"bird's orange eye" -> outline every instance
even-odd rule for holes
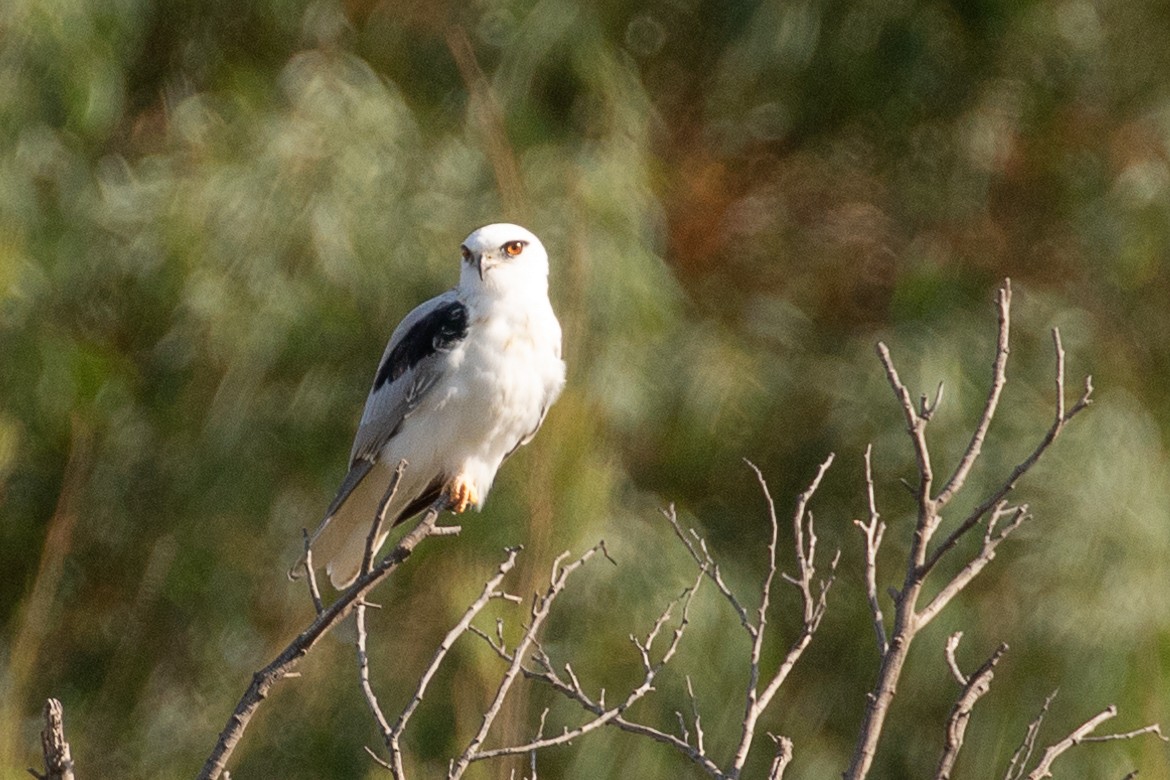
[[[526,245],[526,242],[517,240],[505,244],[503,248],[506,254],[511,257],[515,257],[520,255]]]
[[[471,254],[469,250],[468,250],[466,246],[461,246],[460,249],[463,260],[466,261],[470,260]]]

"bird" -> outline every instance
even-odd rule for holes
[[[384,521],[373,548],[376,553],[392,528],[441,500],[455,513],[483,507],[501,463],[535,436],[565,384],[566,369],[562,354],[562,331],[548,296],[549,259],[545,247],[533,232],[514,224],[496,223],[474,230],[462,244],[459,284],[411,310],[394,330],[379,362],[352,446],[348,471],[316,532],[308,539],[315,566],[323,563],[332,586],[341,591],[358,577],[372,526],[400,463],[404,463],[395,491],[384,509]]]

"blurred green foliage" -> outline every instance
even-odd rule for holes
[[[1164,439],[1170,424],[1170,15],[1159,2],[1090,0],[651,2],[226,2],[7,0],[0,8],[0,733],[0,778],[19,777],[37,761],[38,708],[48,694],[63,698],[74,754],[85,777],[185,777],[197,770],[247,679],[309,619],[307,594],[282,576],[340,480],[354,425],[385,336],[409,307],[455,282],[459,240],[480,224],[507,218],[531,226],[551,249],[553,298],[565,326],[570,384],[537,440],[505,467],[488,507],[454,540],[433,540],[378,596],[386,608],[372,616],[374,680],[389,710],[404,698],[437,642],[511,543],[527,544],[513,591],[538,588],[555,553],[606,539],[620,567],[596,566],[564,603],[546,643],[596,686],[618,691],[639,673],[627,634],[643,632],[692,575],[656,508],[670,501],[708,534],[733,583],[751,589],[763,569],[764,503],[741,456],[761,465],[784,511],[829,450],[839,457],[814,505],[824,548],[843,548],[842,572],[823,628],[764,727],[796,740],[792,778],[829,778],[844,767],[876,665],[851,519],[865,513],[860,453],[872,441],[887,536],[882,587],[894,584],[912,518],[898,478],[912,475],[913,458],[871,345],[885,338],[912,388],[948,387],[932,440],[943,469],[960,453],[985,391],[994,333],[992,290],[1007,275],[1017,288],[1010,387],[970,491],[986,487],[1029,450],[1051,415],[1051,326],[1062,327],[1072,375],[1094,373],[1098,400],[1021,488],[1037,517],[914,648],[874,776],[921,776],[934,766],[955,687],[941,662],[944,636],[965,629],[964,664],[972,667],[1001,640],[1013,646],[973,721],[959,776],[981,777],[1004,764],[1048,691],[1059,686],[1049,737],[1117,701],[1120,729],[1170,717],[1170,476]],[[323,646],[263,709],[236,756],[236,777],[379,777],[360,746],[378,741],[356,688],[350,647]],[[712,751],[732,748],[747,647],[725,605],[706,593],[677,664],[692,674]],[[434,773],[475,726],[500,668],[482,648],[467,642],[437,680],[407,748]],[[665,777],[696,774],[662,747],[608,732],[542,756],[542,777]],[[1089,747],[1065,759],[1079,776],[1170,776],[1165,747],[1142,742]],[[507,737],[529,736],[549,697],[526,689],[509,710]],[[670,727],[684,686],[680,670],[637,714]],[[777,649],[795,627],[791,613],[776,622]],[[572,708],[556,706],[549,727],[572,721]],[[509,777],[505,761],[477,776]]]

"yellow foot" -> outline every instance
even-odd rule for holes
[[[459,475],[449,483],[447,488],[449,507],[452,512],[459,514],[465,511],[471,506],[478,506],[480,502],[478,494],[474,486],[463,477]]]

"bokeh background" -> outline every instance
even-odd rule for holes
[[[898,583],[913,507],[897,480],[914,476],[904,425],[871,348],[884,338],[914,391],[947,387],[931,436],[943,472],[963,448],[987,386],[994,334],[993,290],[1008,275],[1015,288],[1012,382],[963,506],[1030,450],[1052,415],[1052,326],[1062,328],[1073,390],[1092,372],[1097,400],[1018,490],[1036,514],[967,593],[917,640],[873,776],[921,777],[933,768],[956,687],[942,662],[946,634],[965,629],[961,660],[972,669],[1002,640],[1012,645],[970,728],[959,777],[999,776],[1048,691],[1061,689],[1040,741],[1047,744],[1114,701],[1119,731],[1170,717],[1170,480],[1165,439],[1170,420],[1170,10],[1158,1],[887,0],[394,2],[384,0],[213,2],[5,0],[0,22],[0,778],[18,778],[38,762],[39,708],[47,695],[59,696],[82,777],[186,777],[197,771],[247,680],[310,619],[305,589],[283,576],[341,479],[356,420],[387,334],[412,305],[454,284],[462,237],[486,221],[520,221],[542,236],[552,255],[552,296],[565,328],[569,386],[536,440],[506,465],[483,515],[466,520],[461,538],[431,540],[380,593],[372,621],[375,686],[395,713],[439,640],[512,544],[527,545],[510,589],[532,593],[561,549],[581,551],[604,537],[618,565],[594,564],[565,598],[547,633],[548,649],[612,699],[639,674],[628,633],[642,633],[694,575],[658,510],[670,502],[705,535],[746,601],[764,569],[765,503],[742,457],[760,464],[784,514],[829,451],[838,457],[813,505],[824,550],[842,548],[841,570],[822,631],[763,725],[796,740],[790,778],[832,778],[846,765],[876,662],[852,520],[865,514],[861,453],[871,441],[886,533],[880,588]],[[350,646],[329,641],[264,706],[233,761],[235,777],[343,778],[383,776],[361,750],[378,740],[357,688]],[[633,715],[671,729],[690,673],[713,754],[727,756],[741,713],[747,643],[725,603],[704,592],[674,671]],[[465,641],[437,680],[406,745],[420,777],[437,776],[472,732],[502,670],[477,642]],[[701,774],[660,745],[604,732],[541,756],[541,777],[689,777]],[[1063,760],[1068,777],[1170,776],[1167,747],[1149,740],[1081,748]],[[522,686],[500,724],[497,741],[530,737],[549,697]],[[765,665],[774,663],[796,627],[794,593],[782,587]],[[501,779],[524,766],[500,761],[473,774]],[[769,741],[761,735],[749,772],[765,771]],[[553,706],[549,729],[573,721],[573,708]],[[515,630],[523,611],[500,610]]]

